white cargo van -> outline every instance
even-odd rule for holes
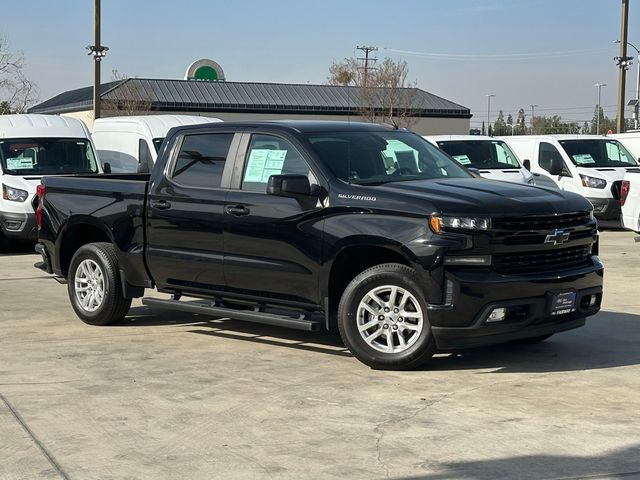
[[[92,144],[89,132],[84,123],[74,118],[49,115],[20,114],[0,116],[0,180],[2,191],[0,202],[0,249],[6,248],[11,240],[35,240],[37,236],[35,209],[37,205],[36,188],[43,175],[83,174],[100,173],[101,169]]]
[[[113,173],[132,172],[150,172],[165,136],[172,127],[222,121],[215,118],[201,116],[181,115],[147,115],[145,116],[127,116],[100,118],[94,122],[92,137],[102,162],[109,162]]]
[[[626,148],[636,159],[640,159],[640,131],[632,131],[619,134],[608,134],[606,138],[613,138],[621,142]]]
[[[621,189],[621,196],[622,224],[624,228],[640,233],[640,172],[629,171],[625,175]]]
[[[620,226],[620,190],[624,176],[627,171],[640,171],[637,160],[619,141],[609,137],[590,135],[544,135],[542,136],[522,136],[502,137],[523,161],[530,161],[531,171],[545,175],[556,183],[561,189],[578,193],[590,200],[594,207],[594,213],[601,225]]]
[[[487,136],[469,135],[437,135],[433,136],[424,136],[424,138],[444,151],[463,165],[469,168],[477,169],[481,176],[489,179],[528,184],[536,184],[534,176],[522,165],[517,157],[505,142],[499,139]]]

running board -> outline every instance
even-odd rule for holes
[[[170,309],[192,313],[204,314],[234,319],[295,329],[309,331],[320,331],[320,322],[308,320],[302,314],[298,317],[294,317],[261,312],[257,311],[242,310],[238,310],[194,302],[185,302],[177,300],[170,300],[145,297],[141,300],[145,306]]]

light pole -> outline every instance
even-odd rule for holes
[[[531,134],[534,134],[534,117],[535,107],[536,107],[540,106],[536,104],[530,104],[529,106],[531,109]]]
[[[94,44],[86,47],[89,51],[88,55],[92,55],[94,60],[94,79],[93,96],[94,120],[100,119],[100,63],[102,59],[106,54],[108,47],[100,45],[100,25],[101,21],[100,4],[100,0],[94,0]]]
[[[596,117],[596,135],[600,134],[599,126],[600,128],[600,114],[601,92],[601,88],[607,86],[607,84],[605,83],[597,83],[593,86],[597,87],[597,96]]]
[[[636,88],[635,100],[634,109],[634,129],[638,129],[640,120],[640,69],[640,51],[632,42],[627,42],[627,45],[632,47],[636,51],[637,55],[636,59],[637,65]],[[615,40],[614,43],[620,43],[620,40]]]
[[[494,95],[496,94],[488,94],[484,95],[487,97],[488,104],[487,117],[487,134],[489,134],[490,126],[490,112],[491,98],[496,96]]]

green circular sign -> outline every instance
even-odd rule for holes
[[[205,65],[198,68],[195,72],[193,78],[197,80],[214,81],[218,81],[218,74],[216,70],[208,65]]]

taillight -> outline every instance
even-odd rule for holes
[[[39,231],[42,227],[42,215],[43,199],[45,192],[45,185],[39,184],[36,188],[36,194],[38,198],[38,205],[36,209],[36,217],[37,227]]]
[[[620,202],[621,206],[624,206],[630,189],[630,183],[628,180],[624,180],[621,185],[620,194]]]

